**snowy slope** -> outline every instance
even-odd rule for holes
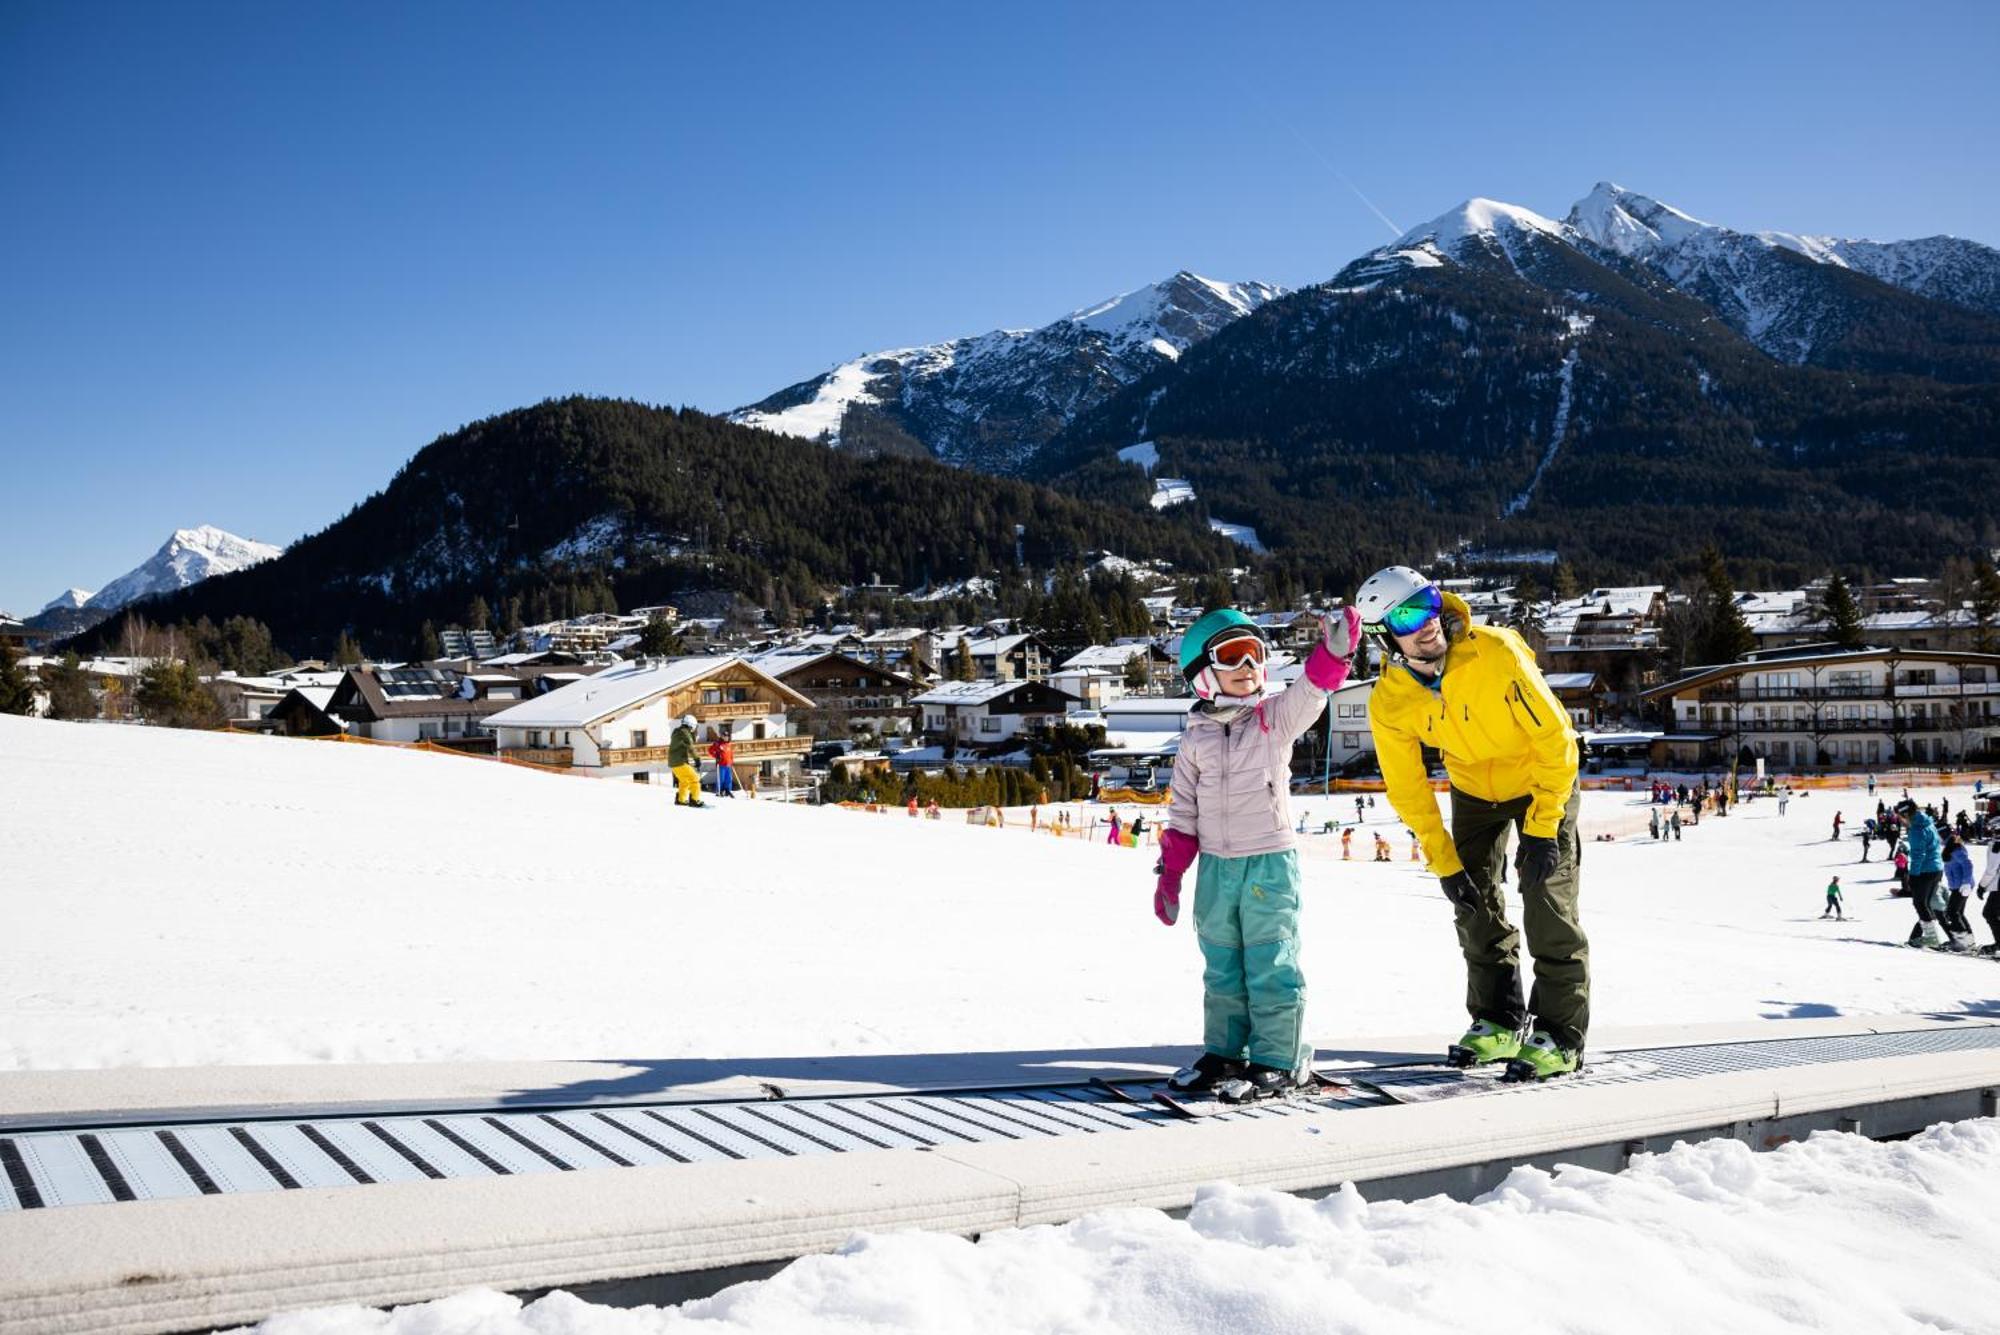
[[[0,1067],[586,1055],[644,1061],[679,1055],[1073,1053],[1155,1044],[1163,1065],[1189,1053],[1199,1025],[1199,960],[1191,934],[1150,918],[1151,851],[881,815],[739,803],[675,813],[660,790],[380,748],[0,717],[0,863],[21,886],[0,942]],[[1561,1330],[1614,1333],[1985,1330],[2000,1296],[2000,1125],[1986,1118],[1887,1145],[1827,1132],[1764,1155],[1726,1139],[1641,1157],[1625,1173],[1521,1169],[1479,1201],[1367,1202],[1349,1188],[1318,1202],[1217,1183],[1184,1220],[1133,1208],[969,1241],[930,1234],[859,1235],[844,1249],[678,1309],[608,1309],[560,1293],[530,1304],[486,1290],[385,1314],[349,1307],[272,1318],[264,1335],[605,1335],[726,1328],[751,1334],[972,1332],[1453,1331],[1544,1332],[1552,1326],[1542,1305],[1495,1300],[1491,1275],[1546,1272],[1552,1256],[1590,1259],[1562,1272]],[[1898,948],[1909,910],[1883,896],[1883,866],[1823,837],[1835,809],[1852,823],[1870,803],[1850,791],[1747,804],[1666,846],[1636,835],[1644,811],[1624,792],[1585,795],[1589,855],[1584,887],[1599,1026],[1918,1010],[1958,1012],[1992,995],[2000,965]],[[1458,1029],[1462,973],[1437,884],[1412,863],[1340,863],[1331,838],[1311,837],[1304,848],[1306,962],[1317,1037]],[[1819,921],[1820,887],[1839,873],[1858,922]],[[1351,806],[1307,797],[1297,804],[1313,823]]]
[[[852,408],[875,413],[946,461],[998,472],[1014,471],[1043,443],[1081,412],[1281,293],[1281,289],[1262,283],[1222,283],[1183,271],[1163,281],[1078,310],[1037,330],[1001,330],[939,343],[869,353],[731,414],[731,421],[841,445],[842,422]]]
[[[282,548],[243,538],[211,526],[194,528],[177,530],[149,560],[113,581],[89,599],[87,606],[100,611],[112,611],[139,599],[172,592],[215,576],[243,569],[281,554]]]
[[[50,890],[17,897],[0,944],[0,976],[31,981],[0,995],[0,1069],[330,1061],[959,1052],[1157,1046],[1171,1062],[1198,1036],[1199,964],[1192,937],[1150,917],[1151,852],[964,825],[743,801],[676,813],[664,790],[374,747],[0,717],[0,861],[17,884]],[[1665,846],[1631,838],[1644,816],[1624,793],[1585,795],[1586,832],[1621,836],[1591,847],[1585,893],[1601,1025],[1721,1021],[1794,1014],[1954,1010],[2000,983],[1993,965],[1898,949],[1908,910],[1882,896],[1881,862],[1855,866],[1856,843],[1822,841],[1835,808],[1857,823],[1861,795],[1799,797],[1785,819],[1760,802]],[[1462,971],[1434,880],[1409,861],[1399,826],[1387,821],[1397,863],[1341,863],[1331,836],[1306,839],[1306,938],[1314,1033],[1326,1044],[1357,1033],[1457,1032]],[[1819,893],[1831,871],[1843,875],[1859,924],[1820,923]],[[759,984],[746,993],[738,944],[754,922]],[[1352,807],[1304,797],[1294,803],[1313,826]]]

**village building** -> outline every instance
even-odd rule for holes
[[[462,674],[428,664],[402,665],[363,664],[348,669],[323,711],[341,721],[350,734],[368,739],[404,743],[428,741],[467,751],[492,751],[495,739],[485,725],[490,717],[526,699],[534,690],[534,673],[529,670],[499,671],[488,666],[478,673]]]
[[[503,757],[642,782],[669,782],[670,737],[682,716],[694,715],[698,742],[703,748],[726,732],[731,737],[738,779],[792,783],[802,779],[802,759],[812,747],[812,737],[791,733],[789,714],[813,706],[809,698],[737,656],[718,655],[650,660],[618,665],[495,714],[487,720]]]
[[[811,705],[793,714],[795,730],[817,739],[845,740],[860,731],[880,737],[903,736],[915,730],[918,710],[910,703],[919,688],[908,676],[842,652],[778,650],[748,660],[761,671],[806,697]]]
[[[969,659],[972,678],[1004,682],[1046,682],[1057,655],[1039,634],[1030,632],[966,637],[963,646],[956,640],[948,642],[943,649],[944,671],[954,675],[960,671],[959,662],[962,646]]]
[[[1728,764],[1747,754],[1782,768],[1877,766],[1891,764],[1939,764],[2000,759],[2000,655],[1913,649],[1875,648],[1848,650],[1822,644],[1758,652],[1732,664],[1699,668],[1644,693],[1659,710],[1667,731],[1655,748],[1657,764]]]
[[[1069,710],[1081,703],[1073,697],[1040,681],[990,680],[944,682],[912,698],[911,704],[922,709],[922,729],[928,742],[945,747],[947,758],[959,749],[990,751],[1003,749],[1064,720]]]
[[[263,724],[276,735],[292,737],[323,737],[346,732],[342,721],[327,712],[336,690],[333,686],[300,685],[291,687],[266,716]]]

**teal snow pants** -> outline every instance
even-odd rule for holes
[[[1233,858],[1200,856],[1194,900],[1194,921],[1204,961],[1204,1047],[1211,1054],[1294,1071],[1309,1057],[1302,1040],[1306,985],[1299,961],[1299,869],[1295,850]]]

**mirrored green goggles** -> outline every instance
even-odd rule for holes
[[[1396,636],[1415,634],[1442,613],[1442,592],[1434,585],[1422,590],[1392,608],[1384,615],[1381,626]]]

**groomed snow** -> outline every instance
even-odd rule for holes
[[[1165,1065],[1189,1055],[1199,1026],[1199,960],[1191,935],[1150,917],[1151,851],[945,822],[744,801],[677,813],[663,790],[386,748],[0,717],[0,863],[18,888],[0,945],[0,1068],[463,1058],[730,1058],[1040,1052],[1048,1061],[1150,1045]],[[1217,1185],[1184,1222],[1134,1209],[969,1241],[915,1234],[859,1237],[844,1250],[674,1311],[604,1309],[558,1295],[529,1306],[483,1291],[386,1315],[348,1307],[273,1318],[269,1335],[557,1335],[710,1328],[758,1332],[1457,1330],[1583,1331],[1982,1330],[2000,1307],[2000,1126],[1984,1119],[1887,1145],[1831,1134],[1760,1156],[1721,1140],[1642,1159],[1624,1174],[1519,1171],[1479,1202],[1364,1203],[1350,1190],[1318,1202]],[[1586,793],[1584,898],[1599,1027],[1990,1008],[2000,976],[1991,962],[1900,948],[1910,913],[1885,895],[1886,867],[1827,837],[1835,810],[1853,827],[1873,801],[1851,790],[1748,803],[1663,845],[1644,835],[1645,805],[1627,792]],[[1350,1035],[1458,1031],[1462,972],[1441,894],[1379,805],[1396,862],[1340,862],[1333,836],[1304,839],[1306,969],[1312,981],[1310,1028],[1324,1047]],[[1493,1275],[1546,1277],[1560,1293],[1553,1311],[1493,1291]],[[1353,815],[1352,796],[1296,798],[1308,826]],[[1828,875],[1841,875],[1856,922],[1818,919]]]
[[[1150,915],[1152,852],[944,822],[740,800],[676,812],[664,787],[541,773],[479,760],[371,746],[0,717],[0,863],[19,887],[0,949],[0,1069],[462,1059],[669,1058],[1094,1049],[1158,1045],[1176,1056],[1199,1032],[1198,956],[1189,932],[1164,930]],[[1825,839],[1835,809],[1855,828],[1870,803],[1859,793],[1798,796],[1783,819],[1763,801],[1661,846],[1642,836],[1646,808],[1624,792],[1585,794],[1586,833],[1619,836],[1588,847],[1584,886],[1600,1025],[1959,1010],[2000,994],[1995,965],[1899,949],[1910,912],[1883,895],[1886,867],[1855,864],[1859,843]],[[1463,977],[1445,906],[1383,803],[1374,810],[1397,861],[1340,863],[1333,836],[1307,836],[1305,934],[1314,1033],[1324,1045],[1358,1034],[1456,1031]],[[1841,873],[1857,923],[1820,922],[1821,889]],[[1350,797],[1295,799],[1310,827],[1353,813]]]
[[[1350,1186],[1319,1201],[1219,1184],[1205,1189],[1185,1221],[1140,1208],[1100,1212],[1069,1224],[1006,1231],[975,1242],[934,1234],[861,1235],[836,1254],[802,1258],[774,1277],[676,1308],[609,1309],[559,1292],[529,1305],[488,1290],[384,1314],[351,1307],[298,1313],[264,1322],[260,1335],[612,1335],[677,1332],[1045,1335],[1050,1332],[1211,1335],[1215,1332],[1617,1332],[1621,1334],[1992,1331],[2000,1297],[2000,1122],[1985,1119],[1935,1127],[1902,1144],[1825,1132],[1761,1155],[1735,1140],[1713,1140],[1639,1158],[1624,1172],[1519,1169],[1478,1201],[1367,1202]]]

